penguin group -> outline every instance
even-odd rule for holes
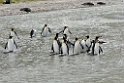
[[[5,46],[5,50],[6,49],[9,51],[7,52],[12,52],[17,48],[19,47],[17,45],[15,41],[16,36],[19,40],[19,38],[15,30],[13,29],[15,28],[11,28],[10,32],[9,33],[9,37],[7,42]]]
[[[64,55],[68,55],[72,54],[73,55],[77,55],[81,53],[87,53],[94,56],[95,55],[101,55],[99,54],[103,53],[103,51],[100,45],[100,44],[107,43],[103,41],[99,41],[99,38],[102,36],[96,36],[95,39],[91,39],[89,35],[84,36],[86,37],[85,39],[81,39],[81,40],[80,42],[79,38],[75,37],[75,41],[74,42],[70,42],[69,37],[66,35],[71,34],[72,34],[72,33],[66,25],[63,30],[57,33],[56,34],[54,38],[53,39],[52,47],[51,48],[53,55],[56,54]],[[63,37],[59,37],[59,34],[63,34]],[[70,53],[70,49],[72,49],[72,53]]]
[[[68,26],[64,26],[64,29],[56,33],[54,38],[53,39],[51,47],[51,50],[53,55],[57,54],[64,55],[77,55],[81,53],[87,53],[93,55],[100,55],[103,51],[101,46],[99,45],[107,42],[101,41],[98,39],[101,37],[103,36],[96,36],[95,39],[91,39],[89,35],[86,35],[85,38],[80,40],[78,37],[75,37],[74,41],[70,41],[70,37],[67,35],[71,35],[73,33],[69,30]],[[9,52],[13,52],[17,47],[18,49],[18,47],[15,41],[15,37],[16,38],[20,39],[19,38],[15,30],[14,29],[13,27],[10,31],[9,37],[7,42],[5,46],[5,49],[9,50],[7,51]],[[48,33],[52,33],[51,29],[49,28],[47,24],[45,24],[41,30],[41,37],[47,37],[48,35]],[[37,33],[36,29],[31,29],[30,34],[30,38],[32,38],[36,36],[36,31]],[[59,35],[62,34],[61,36]]]
[[[10,33],[9,31],[9,36],[8,40],[5,45],[5,49],[6,49],[8,53],[11,52],[12,52],[16,49],[18,48],[18,47],[15,40],[16,40],[17,37],[19,39],[18,35],[14,29],[15,28],[11,28]],[[48,32],[52,33],[51,32],[51,29],[49,28],[47,24],[45,24],[42,29],[41,32],[41,37],[47,37],[48,36]],[[37,32],[36,29],[31,29],[29,36],[30,34],[30,38],[31,38],[35,37]]]

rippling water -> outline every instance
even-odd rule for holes
[[[0,42],[0,83],[124,83],[124,55],[123,57],[124,51],[124,27],[123,29],[124,23],[124,8],[123,10],[124,4],[119,4],[121,5],[102,6],[86,8],[74,9],[62,10],[45,12],[25,14],[26,15],[20,15],[8,16],[0,17]],[[90,35],[91,38],[95,38],[95,36],[100,35],[102,36],[102,40],[106,41],[107,43],[100,46],[103,48],[104,53],[99,56],[90,56],[85,53],[75,56],[69,56],[59,57],[59,55],[52,56],[48,56],[50,55],[52,40],[55,35],[55,33],[61,30],[62,30],[64,25],[67,25],[73,34],[68,35],[73,42],[75,37],[85,38],[86,35]],[[12,27],[15,28],[15,29],[18,34],[20,39],[16,39],[19,48],[17,49],[12,53],[5,54],[4,46],[7,41],[8,36],[9,32]],[[47,22],[48,26],[52,29],[52,34],[49,34],[48,37],[41,38],[40,33],[42,28]],[[30,31],[33,28],[37,30],[37,36],[31,39],[29,35]]]

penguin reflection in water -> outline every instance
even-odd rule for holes
[[[42,29],[41,35],[42,37],[46,37],[48,34],[49,33],[47,32],[52,33],[51,30],[47,25],[46,23]]]
[[[32,29],[30,33],[30,36],[31,38],[36,36],[36,30],[34,29]]]
[[[13,39],[12,36],[9,36],[8,42],[6,43],[5,48],[6,50],[7,48],[8,52],[12,52],[16,49],[14,48],[18,48],[16,43]]]

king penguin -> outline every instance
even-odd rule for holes
[[[9,36],[12,36],[14,40],[17,36],[18,40],[19,38],[15,30],[13,29],[15,28],[11,28]]]
[[[32,29],[30,32],[30,36],[31,38],[35,36],[36,36],[36,29]]]
[[[74,54],[79,54],[81,51],[81,45],[79,40],[77,39],[79,38],[75,38],[74,49]]]
[[[81,42],[82,52],[85,52],[83,53],[87,52],[88,48],[87,48],[85,39],[82,39]]]
[[[98,40],[93,40],[92,53],[94,56],[95,54],[98,55],[102,52],[103,52],[103,51],[100,45],[99,44]]]
[[[90,35],[85,36],[87,37],[86,42],[85,42],[88,49],[87,52],[89,52],[92,44],[92,42],[89,36]]]
[[[60,50],[61,44],[58,38],[58,33],[56,33],[56,35],[54,39],[52,44],[52,48],[51,48],[54,54],[60,54]]]
[[[63,36],[61,48],[61,55],[69,55],[69,48],[67,44],[66,40]]]
[[[42,37],[46,37],[48,34],[49,31],[51,34],[51,30],[47,25],[46,23],[42,29],[41,35]]]
[[[68,27],[66,26],[64,26],[64,30],[63,30],[58,33],[69,34],[69,33],[72,34]]]
[[[6,43],[5,48],[6,50],[7,48],[9,52],[13,52],[16,46],[17,49],[17,44],[16,43],[13,39],[12,36],[9,36],[8,42]]]

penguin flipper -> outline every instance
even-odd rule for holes
[[[59,32],[59,34],[62,33],[64,33],[64,30],[63,30]]]
[[[104,41],[103,41],[99,41],[99,44],[108,43]]]
[[[94,56],[94,54],[95,42],[93,40],[92,49],[92,53]]]
[[[57,42],[59,46],[60,48],[61,46],[61,44],[59,40],[57,40]]]
[[[51,49],[53,52],[54,54],[53,43],[52,45]]]
[[[84,47],[81,43],[80,41],[80,45],[83,50],[84,48]]]
[[[5,46],[5,50],[7,48],[8,42],[7,42]]]
[[[44,27],[43,27],[41,32],[41,36],[44,30]]]
[[[68,39],[67,42],[67,43],[73,46],[74,46],[73,42],[72,44]]]
[[[15,30],[14,32],[18,39],[19,39],[18,35]]]
[[[60,48],[60,53],[62,56],[63,53],[62,48]]]
[[[68,30],[71,35],[73,33],[69,30]]]
[[[61,54],[61,44],[59,40],[57,40],[57,42],[59,46],[59,54]]]
[[[99,48],[99,55],[102,51],[103,54],[103,51],[100,45]]]
[[[16,35],[17,36],[18,36],[15,30],[14,32]]]
[[[69,47],[66,43],[67,48],[67,52],[69,56]]]
[[[53,32],[51,30],[48,26],[48,30],[51,34]]]
[[[90,50],[91,45],[89,48],[86,44],[87,50],[88,53]]]
[[[17,49],[18,47],[15,41],[14,42],[14,43],[16,47]]]

